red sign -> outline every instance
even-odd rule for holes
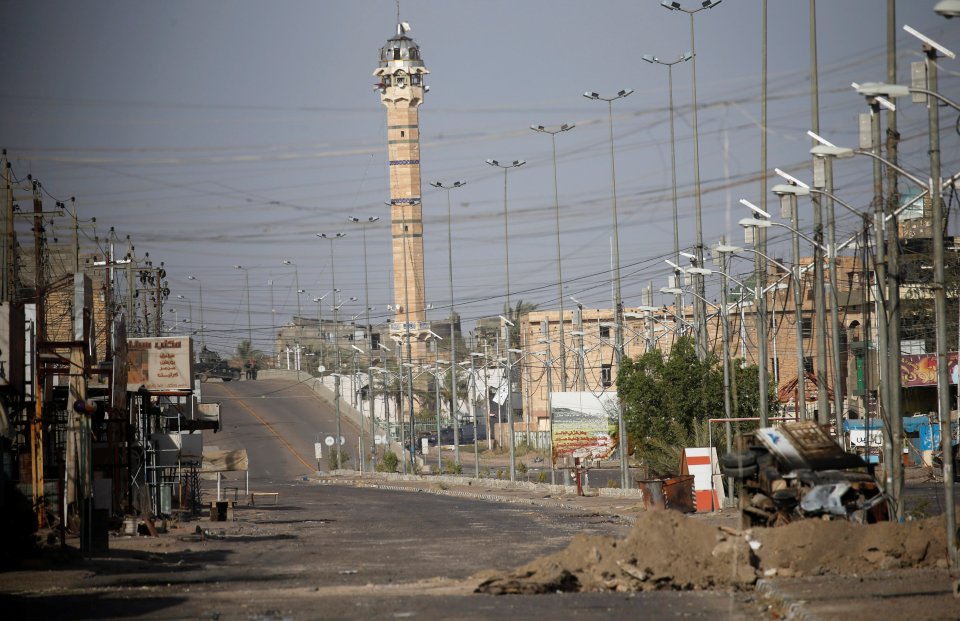
[[[933,386],[937,385],[937,358],[935,354],[901,355],[901,386],[906,387]],[[958,352],[947,352],[947,362],[949,383],[958,384]]]

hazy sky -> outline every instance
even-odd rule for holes
[[[178,295],[192,299],[193,324],[199,323],[199,290],[188,274],[202,281],[207,343],[226,353],[247,333],[244,274],[232,265],[249,267],[254,340],[264,348],[271,331],[298,311],[294,271],[284,260],[298,264],[301,314],[316,316],[315,298],[332,288],[328,247],[315,233],[344,231],[349,235],[336,245],[336,280],[347,301],[346,317],[362,312],[364,293],[360,228],[348,216],[384,218],[367,230],[371,306],[378,321],[388,317],[390,270],[385,112],[373,87],[379,47],[395,32],[395,1],[170,1],[0,2],[3,76],[0,92],[0,146],[6,147],[18,178],[31,173],[58,200],[76,196],[81,220],[96,217],[96,227],[86,226],[85,243],[92,251],[95,234],[103,245],[111,226],[122,243],[129,234],[138,256],[164,262],[180,320],[190,312]],[[486,158],[528,161],[509,175],[511,298],[557,307],[555,226],[550,138],[530,131],[530,124],[576,123],[576,129],[557,137],[564,290],[592,307],[610,307],[611,180],[606,104],[585,99],[582,92],[636,91],[613,106],[624,303],[638,306],[644,286],[664,287],[672,244],[670,153],[667,68],[643,62],[643,53],[673,60],[691,48],[688,15],[662,8],[657,0],[403,0],[401,11],[430,71],[430,90],[420,111],[427,284],[432,319],[449,313],[446,197],[427,182],[465,180],[467,186],[452,193],[455,301],[468,330],[476,318],[501,311],[505,293],[502,173],[483,163]],[[722,233],[742,244],[740,197],[760,205],[761,0],[728,0],[695,16],[704,241],[714,244]],[[886,80],[886,0],[822,0],[817,4],[821,134],[840,145],[857,147],[857,115],[867,108],[849,83]],[[809,180],[810,67],[808,1],[769,0],[768,188],[778,182],[774,166]],[[691,66],[686,62],[674,68],[681,247],[694,244]],[[933,14],[934,0],[910,0],[897,3],[898,81],[909,83],[909,63],[921,59],[919,43],[899,28],[906,23],[960,52],[960,20],[948,21]],[[900,107],[901,163],[923,178],[927,176],[926,108],[905,100]],[[869,206],[871,161],[858,157],[836,166],[837,193],[858,207]],[[944,174],[960,168],[954,112],[942,113]],[[960,61],[941,60],[940,88],[957,100]],[[779,233],[771,235],[774,255],[789,257],[789,242]],[[857,224],[843,215],[839,225],[844,238]],[[68,222],[60,219],[55,234],[68,240]],[[805,226],[809,227],[809,203],[802,203]],[[768,209],[780,214],[771,194]]]

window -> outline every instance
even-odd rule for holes
[[[416,86],[420,85],[422,80],[420,75],[418,74],[413,74],[415,75],[411,75],[411,84]]]
[[[601,325],[599,329],[600,338],[610,338],[610,330],[609,326],[605,326]]]
[[[801,318],[801,333],[803,338],[811,338],[813,331],[813,322],[812,318]]]
[[[397,75],[395,79],[396,85],[398,87],[404,87],[405,85],[405,80],[404,76],[400,75]]]
[[[382,83],[384,87],[388,87],[392,85],[392,80],[391,76],[387,75],[383,76]]]
[[[401,137],[405,137],[405,132],[404,130],[400,130],[400,135]]]
[[[601,369],[601,382],[604,387],[608,387],[612,386],[612,364],[602,364]]]
[[[401,51],[399,47],[395,47],[394,49],[393,47],[393,60],[401,60]]]
[[[804,370],[807,373],[813,373],[814,369],[813,357],[805,356],[803,360]]]

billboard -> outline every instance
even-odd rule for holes
[[[935,354],[919,354],[915,355],[901,355],[901,386],[906,387],[931,386],[937,385],[937,358]],[[946,356],[947,362],[949,383],[957,385],[960,378],[960,365],[958,365],[958,352],[948,352]]]
[[[614,444],[610,431],[617,426],[616,399],[614,393],[603,393],[598,395],[590,392],[556,392],[551,394],[551,405],[553,421],[552,432],[552,445],[555,456],[569,456],[597,459],[606,458],[613,452]]]
[[[152,392],[177,391],[191,391],[193,381],[193,361],[192,338],[183,336],[176,337],[140,338],[127,339],[127,390],[134,393],[142,388]]]

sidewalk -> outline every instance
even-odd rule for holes
[[[955,594],[958,582],[946,569],[894,569],[867,574],[806,576],[798,578],[768,577],[757,581],[756,592],[769,608],[771,618],[815,620],[874,621],[878,619],[945,620],[960,620],[960,596]],[[585,496],[576,496],[576,487],[487,479],[474,479],[450,476],[419,476],[378,473],[361,477],[355,472],[344,471],[320,477],[322,482],[422,493],[467,497],[487,501],[558,507],[609,515],[631,525],[644,510],[639,490],[585,489]],[[688,518],[733,530],[739,529],[739,511],[726,509],[720,512],[692,514]]]

